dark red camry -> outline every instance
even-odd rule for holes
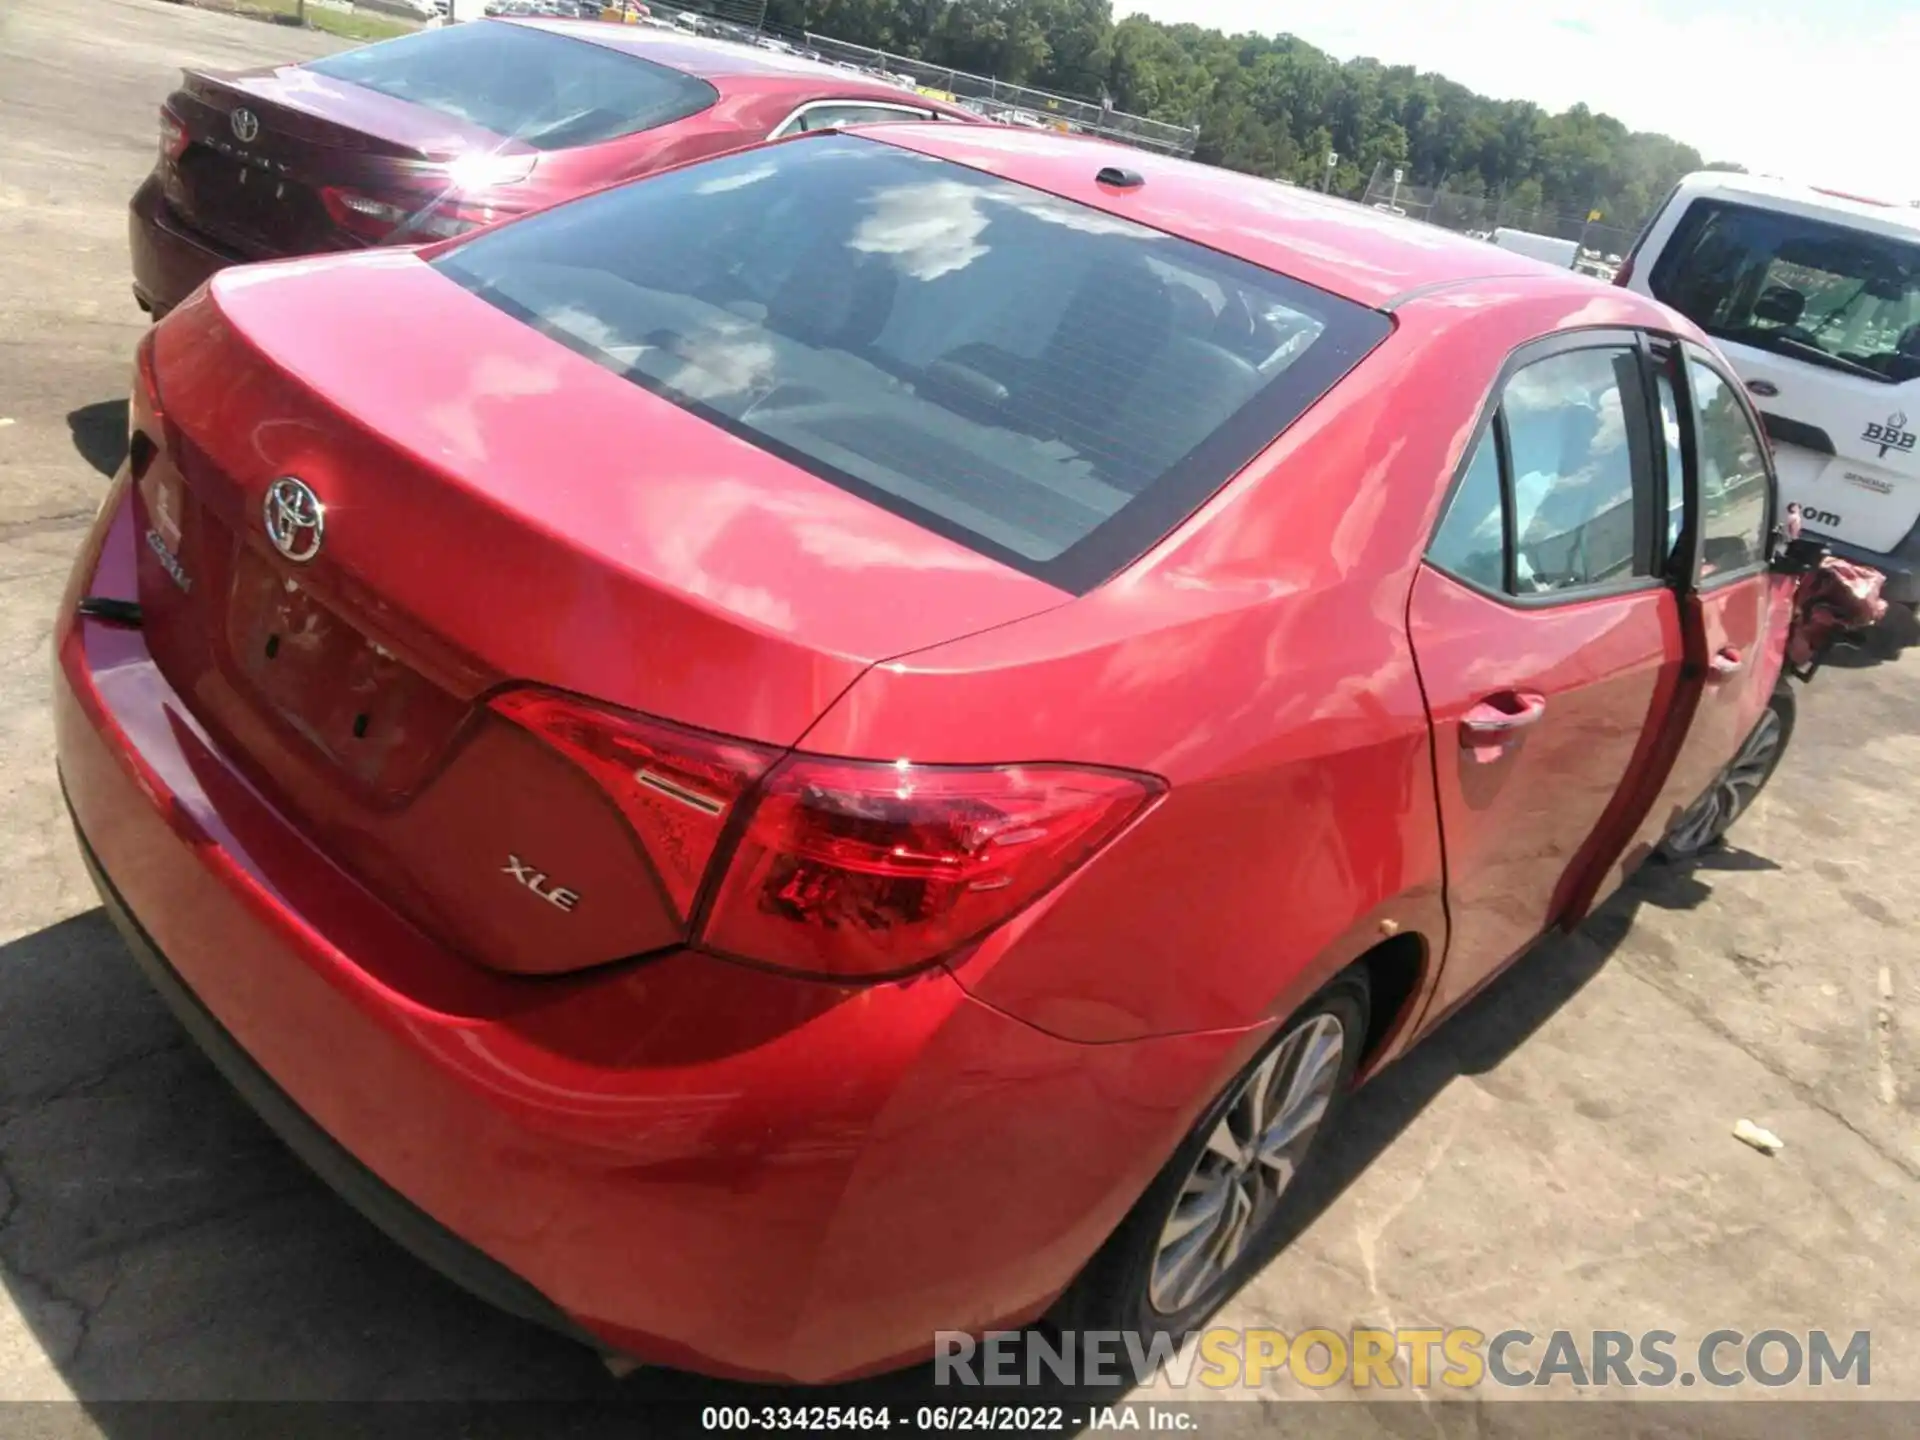
[[[1684,858],[1715,842],[1773,773],[1794,720],[1780,677],[1792,579],[1774,569],[1775,481],[1743,388],[1695,328],[1652,300],[1341,201],[1094,142],[983,127],[924,125],[802,137],[675,169],[442,244],[230,269],[151,331],[138,353],[130,452],[78,561],[56,628],[58,763],[86,859],[134,954],[198,1040],[293,1146],[388,1231],[479,1293],[613,1352],[730,1375],[832,1380],[926,1357],[936,1332],[1019,1324],[1050,1310],[1094,1329],[1187,1330],[1262,1263],[1341,1100],[1551,929],[1575,924],[1656,848]]]
[[[607,184],[767,138],[889,121],[976,120],[966,111],[863,75],[795,57],[651,28],[573,21],[501,19],[446,26],[301,64],[235,73],[184,72],[182,85],[160,108],[160,157],[131,203],[130,233],[135,295],[144,309],[161,316],[221,266],[241,262],[451,236]]]

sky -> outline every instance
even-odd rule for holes
[[[1581,101],[1637,130],[1659,131],[1697,147],[1706,161],[1733,160],[1759,172],[1894,200],[1920,199],[1920,127],[1913,118],[1920,85],[1920,0],[1341,0],[1336,4],[1299,4],[1281,0],[1115,0],[1115,16],[1141,12],[1163,22],[1193,22],[1233,32],[1291,33],[1344,60],[1364,55],[1440,73],[1492,98],[1527,99],[1557,112]]]

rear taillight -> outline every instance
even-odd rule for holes
[[[321,187],[321,203],[334,223],[349,233],[374,243],[449,239],[492,222],[510,212],[497,207],[464,200],[423,199],[411,204],[341,187]]]
[[[682,727],[553,692],[517,689],[496,697],[492,709],[540,737],[591,776],[614,801],[634,831],[682,920],[689,918],[716,847],[741,797],[778,757],[780,751]]]
[[[185,123],[164,104],[159,111],[159,154],[164,161],[170,162],[178,160],[190,143]]]
[[[695,919],[688,939],[719,954],[824,978],[870,982],[931,965],[978,940],[1052,889],[1105,845],[1165,787],[1155,777],[1061,765],[937,766],[857,761],[791,754],[694,730],[547,691],[518,689],[496,697],[492,707],[566,755],[607,791],[631,824],[682,917]]]
[[[1161,787],[1147,777],[1058,766],[954,767],[864,763],[795,755],[782,762],[765,782],[712,901],[701,943],[719,952],[826,977],[869,980],[919,969],[977,940],[1054,887],[1118,832]]]
[[[1616,271],[1613,283],[1618,286],[1625,287],[1629,285],[1634,271],[1637,252],[1631,252],[1623,261]]]

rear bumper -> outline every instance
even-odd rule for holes
[[[217,271],[233,264],[244,263],[245,258],[182,226],[169,212],[157,173],[151,173],[135,193],[129,208],[129,243],[135,296],[142,307],[158,318],[170,311]]]
[[[386,1184],[315,1123],[242,1048],[191,991],[131,913],[76,824],[81,853],[104,908],[142,971],[197,1046],[289,1149],[355,1209],[390,1238],[454,1282],[501,1309],[593,1345],[597,1342],[529,1284],[450,1232]]]
[[[574,977],[531,979],[489,973],[425,939],[314,849],[225,758],[154,665],[139,632],[74,617],[78,595],[133,595],[134,519],[120,484],[83,552],[56,628],[54,705],[59,763],[74,820],[110,911],[187,1028],[295,1149],[389,1233],[472,1290],[504,1307],[646,1361],[744,1378],[828,1381],[911,1363],[931,1353],[934,1331],[1025,1323],[1046,1308],[1120,1219],[1208,1096],[1260,1037],[1231,1031],[1096,1046],[1059,1041],[978,1002],[938,969],[900,984],[847,990],[681,953]]]

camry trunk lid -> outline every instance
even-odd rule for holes
[[[160,668],[252,781],[343,866],[422,927],[482,964],[525,973],[571,970],[674,944],[686,934],[688,900],[665,857],[585,770],[488,703],[529,683],[777,750],[791,744],[872,663],[1062,603],[1062,592],[821,481],[539,335],[402,250],[227,272],[155,331],[153,362],[168,436],[137,490],[147,635]]]
[[[419,204],[431,199],[445,160],[470,152],[525,149],[462,120],[292,66],[226,75],[186,71],[183,86],[167,102],[183,132],[180,151],[162,173],[167,202],[190,224],[247,256],[279,256],[361,243],[340,227],[327,202],[331,194],[391,196]]]

